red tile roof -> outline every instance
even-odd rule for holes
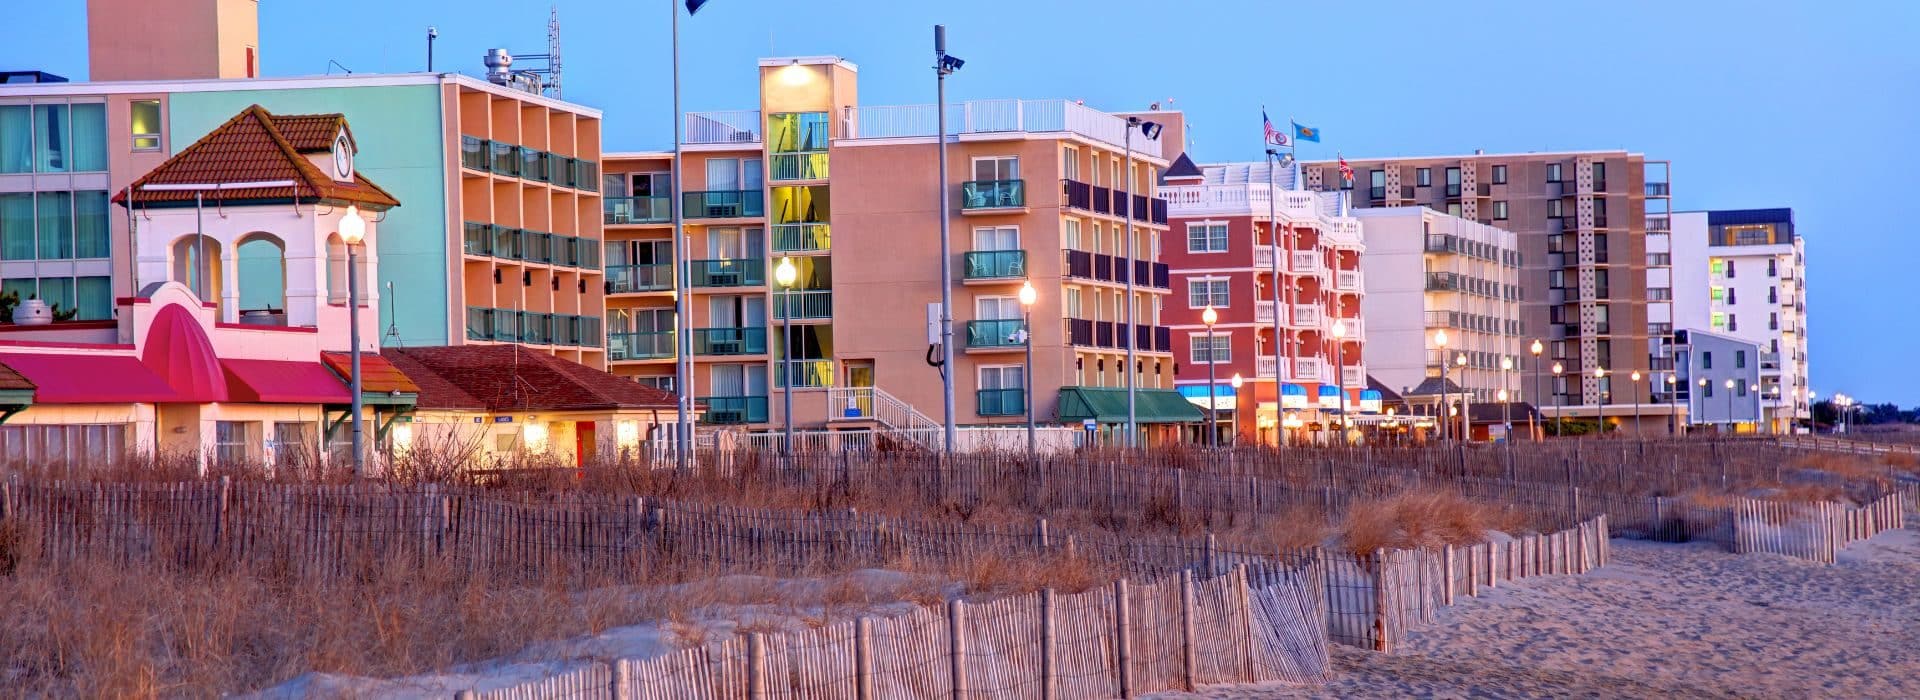
[[[141,190],[144,185],[234,183],[291,180],[294,186],[229,190],[207,195],[209,201],[284,200],[325,201],[341,205],[352,203],[377,211],[400,205],[397,199],[358,173],[348,182],[339,182],[313,164],[304,154],[328,150],[336,132],[347,128],[343,115],[274,115],[254,104],[132,183],[135,202],[193,202],[196,192]],[[127,193],[124,189],[112,201],[124,203]]]
[[[418,393],[422,390],[410,377],[396,367],[383,355],[363,352],[361,370],[363,391],[377,393],[401,392],[406,393]],[[350,382],[351,372],[351,355],[346,352],[322,352],[322,361],[344,381]]]
[[[386,348],[381,355],[419,386],[418,409],[482,409],[496,411],[602,410],[635,408],[674,409],[677,401],[671,393],[517,345],[472,345],[411,348]]]

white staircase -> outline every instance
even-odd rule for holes
[[[831,387],[827,393],[829,422],[860,421],[872,421],[880,428],[880,432],[902,442],[913,444],[929,450],[939,450],[943,442],[944,425],[920,412],[911,405],[876,387]]]

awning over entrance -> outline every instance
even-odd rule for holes
[[[228,392],[231,401],[252,403],[323,404],[349,403],[351,399],[347,387],[320,363],[276,360],[223,359],[221,365],[227,377]]]
[[[122,356],[59,354],[0,353],[0,361],[20,374],[35,386],[37,402],[44,404],[68,404],[172,402],[185,399],[136,357]]]
[[[1125,423],[1127,419],[1127,392],[1126,388],[1068,386],[1061,389],[1057,418],[1063,423],[1078,423],[1090,418],[1102,423]],[[1202,411],[1177,391],[1164,389],[1141,389],[1135,388],[1135,421],[1142,424],[1199,422],[1205,419]]]

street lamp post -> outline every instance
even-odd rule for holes
[[[776,318],[782,322],[782,347],[779,356],[782,365],[780,374],[782,387],[784,423],[783,427],[782,458],[790,460],[793,436],[792,400],[794,366],[792,356],[791,330],[794,313],[792,307],[792,287],[797,278],[797,270],[789,257],[783,257],[775,270],[775,280],[780,288]]]
[[[1238,423],[1240,415],[1239,406],[1239,391],[1242,387],[1244,381],[1241,373],[1235,372],[1230,379],[1230,384],[1233,389],[1236,396],[1235,409],[1236,413],[1234,426],[1235,432],[1230,440],[1230,446],[1237,446]]]
[[[1643,439],[1641,423],[1641,413],[1639,393],[1638,385],[1642,378],[1640,371],[1634,370],[1630,375],[1633,387],[1631,396],[1634,402],[1634,415],[1635,419],[1634,428],[1634,433],[1636,440]]]
[[[1462,386],[1462,402],[1457,413],[1460,417],[1460,432],[1458,436],[1460,441],[1467,442],[1472,441],[1471,420],[1468,410],[1472,395]],[[1456,355],[1455,359],[1459,374],[1463,382],[1468,363],[1467,353],[1461,352]]]
[[[1208,410],[1209,414],[1207,444],[1209,451],[1209,465],[1212,460],[1212,452],[1217,446],[1217,432],[1218,428],[1216,390],[1217,338],[1215,328],[1218,318],[1217,310],[1210,304],[1202,311],[1202,322],[1207,327],[1208,350],[1207,360],[1208,380],[1207,388],[1208,394]]]
[[[1510,374],[1514,367],[1514,362],[1511,356],[1504,355],[1501,359],[1501,374],[1500,401],[1502,405],[1504,438],[1510,445],[1512,441],[1510,405],[1508,401],[1508,392]]]
[[[1448,337],[1444,330],[1437,330],[1433,336],[1433,341],[1439,351],[1439,360],[1442,383],[1440,409],[1435,412],[1436,419],[1440,420],[1440,432],[1442,441],[1446,441],[1450,435],[1450,421],[1447,416],[1446,409],[1450,404],[1450,394],[1448,384],[1448,360],[1446,350],[1448,342]]]
[[[1735,383],[1734,379],[1729,378],[1724,383],[1727,396],[1728,418],[1728,434],[1733,434],[1736,430],[1736,423],[1733,405]]]
[[[1597,386],[1596,391],[1596,429],[1603,437],[1605,431],[1604,408],[1606,404],[1606,392],[1600,391]],[[1606,371],[1604,367],[1595,367],[1593,375],[1596,380],[1596,384],[1605,377]]]
[[[1340,441],[1343,446],[1347,441],[1346,388],[1344,378],[1344,338],[1347,330],[1343,320],[1336,319],[1330,330],[1335,346],[1336,370],[1334,374],[1334,381],[1338,395],[1338,403],[1336,414],[1340,420]]]
[[[1705,377],[1700,377],[1697,381],[1698,390],[1691,393],[1695,395],[1690,397],[1690,424],[1697,424],[1703,422],[1699,416],[1704,413],[1707,406],[1705,393],[1710,384],[1709,380]],[[1692,412],[1693,403],[1699,403],[1699,412]]]
[[[937,97],[937,161],[938,175],[939,257],[941,292],[940,321],[942,395],[943,405],[943,454],[951,457],[957,437],[955,398],[954,394],[953,307],[952,295],[948,157],[946,122],[945,78],[963,65],[964,61],[946,53],[944,25],[935,25],[935,38]]]
[[[1032,309],[1037,300],[1037,292],[1029,280],[1023,284],[1018,297],[1024,312],[1023,326],[1020,331],[1021,340],[1025,354],[1023,371],[1021,400],[1026,419],[1027,447],[1029,465],[1033,464],[1036,457],[1036,436],[1034,411],[1031,404],[1032,370],[1032,356],[1031,315]]]
[[[1541,379],[1541,356],[1544,350],[1543,343],[1537,338],[1532,343],[1529,349],[1533,359],[1531,363],[1534,376],[1534,388],[1533,401],[1537,403],[1539,398],[1543,396],[1540,383]],[[1536,403],[1534,407],[1534,429],[1537,435],[1541,428],[1538,419],[1540,406]]]
[[[1512,442],[1510,414],[1506,411],[1509,404],[1509,391],[1504,387],[1497,390],[1496,395],[1496,399],[1501,403],[1503,411],[1503,430],[1506,432],[1502,439],[1510,450]]]
[[[1554,392],[1556,437],[1564,437],[1563,401],[1565,394],[1556,388]],[[1556,385],[1559,381],[1564,369],[1561,363],[1555,362],[1551,368],[1551,372],[1555,379]]]
[[[348,310],[350,337],[350,389],[352,472],[356,479],[364,476],[362,380],[362,353],[359,324],[359,275],[356,250],[363,243],[366,230],[366,221],[360,215],[356,206],[349,205],[338,225],[339,233],[347,251]]]
[[[1670,408],[1669,429],[1670,436],[1677,436],[1679,429],[1679,422],[1677,414],[1677,406],[1674,401],[1677,381],[1677,371],[1669,371],[1665,379],[1668,390],[1667,402]]]

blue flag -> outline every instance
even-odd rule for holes
[[[690,16],[695,13],[710,0],[686,0],[685,5]]]
[[[1292,122],[1295,138],[1301,141],[1309,141],[1317,143],[1321,141],[1320,132],[1317,128],[1303,125],[1296,122]]]

